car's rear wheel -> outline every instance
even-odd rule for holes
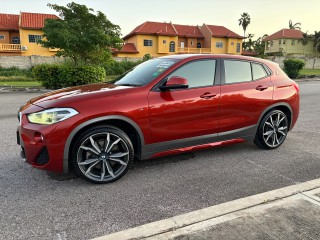
[[[265,115],[262,119],[259,125],[254,142],[258,147],[266,149],[274,149],[278,147],[283,143],[286,138],[288,131],[289,126],[288,123],[288,119],[285,113],[279,110],[273,110]]]
[[[108,183],[119,179],[127,172],[134,158],[134,150],[129,137],[121,130],[110,126],[98,127],[92,128],[80,135],[80,136],[74,145],[72,153],[72,162],[73,168],[77,174],[90,181],[96,183]]]

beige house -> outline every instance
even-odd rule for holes
[[[263,41],[266,42],[265,47],[265,54],[270,55],[280,55],[292,57],[297,56],[303,56],[312,57],[316,55],[316,52],[314,46],[314,40],[308,40],[306,45],[302,44],[303,34],[300,30],[292,29],[283,29],[265,38]]]

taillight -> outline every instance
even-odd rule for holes
[[[295,82],[294,81],[293,85],[297,92],[299,92],[299,85]]]

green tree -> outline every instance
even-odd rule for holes
[[[59,50],[56,55],[61,56],[70,57],[73,61],[75,65],[79,65],[87,63],[96,63],[108,60],[111,56],[111,48],[118,48],[118,47],[122,41],[120,37],[120,27],[112,23],[107,19],[106,15],[99,11],[95,14],[93,9],[73,2],[72,2],[63,7],[56,4],[48,4],[48,6],[58,12],[61,19],[46,19],[45,24],[43,29],[44,33],[44,40],[39,41],[44,47],[60,49]]]
[[[300,28],[301,25],[301,24],[302,23],[298,22],[294,24],[293,24],[292,20],[289,20],[289,27],[290,29],[294,29],[301,30],[301,26]]]
[[[320,51],[320,31],[315,31],[314,36],[314,46],[316,51],[316,55],[318,58],[318,54]]]
[[[267,34],[263,35],[264,36],[258,38],[255,42],[254,46],[254,50],[259,57],[264,57],[265,55],[264,50],[265,52],[265,46],[266,42],[264,41],[263,41],[268,35]]]
[[[247,36],[247,41],[243,42],[243,50],[248,51],[253,51],[254,49],[255,41],[253,40],[254,34],[250,34],[250,32]]]
[[[244,33],[244,38],[245,36],[246,30],[251,21],[250,15],[247,13],[245,12],[241,14],[241,18],[239,20],[238,18],[239,26],[242,26]]]
[[[302,35],[303,37],[297,41],[299,42],[297,43],[301,42],[303,46],[303,54],[305,50],[305,46],[308,44],[309,40],[312,40],[313,38],[313,36],[308,34],[308,32],[304,33],[302,33]]]

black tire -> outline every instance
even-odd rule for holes
[[[288,119],[286,115],[286,114],[279,110],[273,110],[269,112],[264,116],[259,124],[255,138],[254,143],[259,147],[265,149],[273,149],[277,148],[281,145],[282,145],[284,141],[286,138],[289,128]]]
[[[72,150],[71,161],[72,166],[76,174],[91,182],[98,183],[109,183],[117,180],[126,174],[133,161],[134,155],[134,149],[130,138],[121,130],[112,126],[97,126],[83,132],[73,146]]]

